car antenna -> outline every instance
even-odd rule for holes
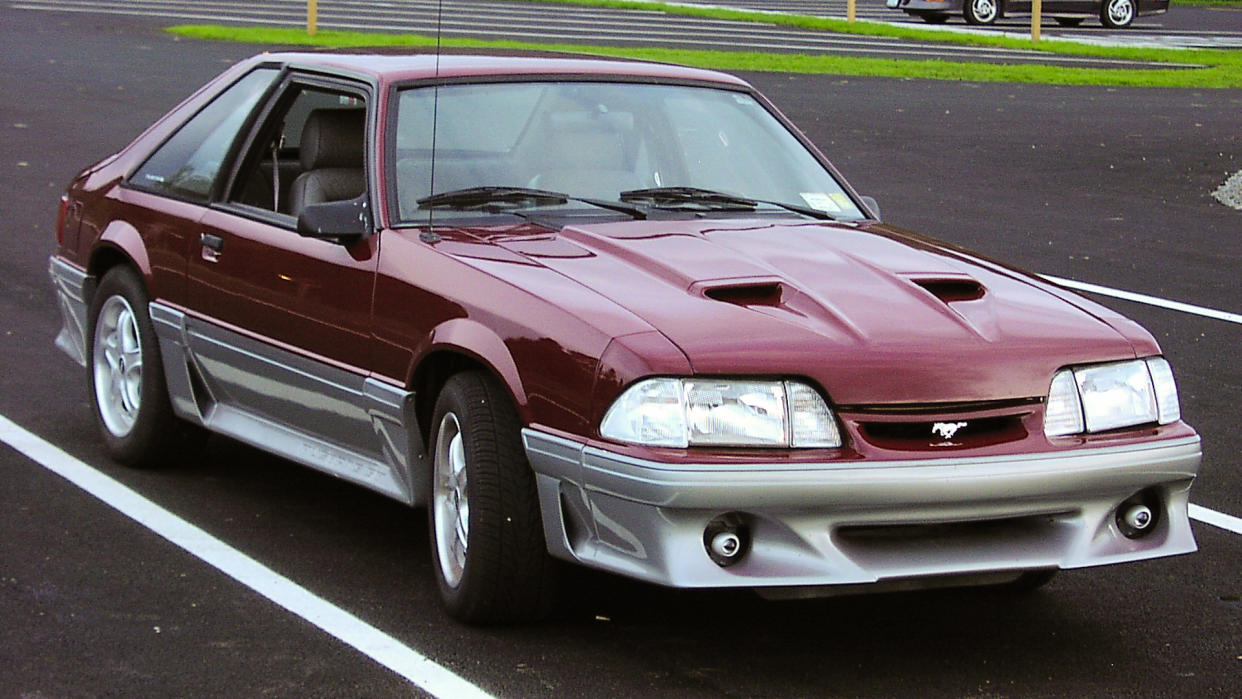
[[[433,87],[433,108],[432,119],[431,152],[429,195],[435,195],[435,182],[438,122],[438,101],[443,7],[443,0],[438,0],[437,7],[436,47]],[[434,208],[428,212],[428,235],[434,235],[431,231],[434,226]]]

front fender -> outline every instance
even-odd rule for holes
[[[507,387],[525,421],[529,420],[527,396],[514,359],[506,344],[491,328],[469,318],[453,318],[436,326],[421,345],[414,350],[410,376],[410,386],[417,386],[421,367],[427,358],[439,352],[448,352],[466,356],[490,369]]]

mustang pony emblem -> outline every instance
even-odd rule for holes
[[[947,440],[951,440],[959,430],[967,426],[967,422],[937,422],[932,425],[932,432]]]

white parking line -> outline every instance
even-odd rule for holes
[[[284,608],[366,655],[434,696],[458,698],[491,696],[487,692],[348,612],[337,607],[195,526],[0,415],[0,440],[46,468],[68,480],[115,509]]]
[[[1227,312],[1180,302],[1163,299],[1156,297],[1048,275],[1039,275],[1043,278],[1056,284],[1073,289],[1164,308],[1238,324],[1242,324],[1242,314]]]
[[[1193,519],[1230,531],[1236,534],[1242,535],[1242,518],[1235,517],[1208,509],[1194,504],[1189,504],[1189,516]]]

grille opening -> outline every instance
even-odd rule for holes
[[[1054,567],[1074,541],[1076,529],[1073,522],[1078,515],[1072,511],[1050,511],[1045,513],[995,517],[969,521],[950,521],[928,524],[902,523],[846,525],[833,530],[834,541],[853,560],[881,577],[904,577],[928,572],[942,573],[947,570],[970,571],[997,571],[1013,569],[1015,551],[1021,551],[1023,559],[1044,561],[1047,567]]]
[[[967,521],[926,524],[896,524],[844,526],[836,530],[835,535],[841,544],[881,551],[885,549],[898,550],[952,544],[977,544],[995,542],[1001,545],[1030,538],[1047,538],[1048,533],[1072,513],[1057,512],[1045,514]]]
[[[865,440],[876,446],[893,450],[923,450],[930,447],[953,449],[975,448],[1024,439],[1029,435],[1019,414],[992,417],[934,422],[928,421],[862,422],[858,425]]]
[[[764,283],[715,287],[706,289],[704,293],[708,298],[727,303],[744,306],[781,306],[783,291],[782,284],[770,282]]]
[[[950,303],[976,300],[982,298],[985,293],[984,287],[975,280],[965,279],[927,279],[925,280],[915,280],[915,283],[945,303]]]

